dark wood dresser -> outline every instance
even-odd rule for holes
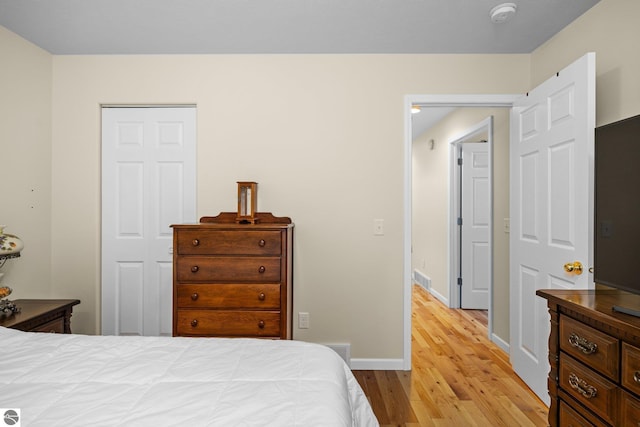
[[[613,311],[613,305],[640,309],[640,296],[598,285],[597,290],[538,290],[537,295],[547,299],[551,321],[551,330],[549,340],[549,361],[551,367],[548,382],[551,405],[549,415],[549,426],[640,426],[640,318]]]
[[[254,224],[236,223],[236,213],[222,213],[215,217],[202,217],[199,224],[189,225],[173,225],[174,235],[173,276],[173,336],[261,337],[291,339],[292,317],[292,263],[293,225],[287,217],[275,217],[268,213],[258,213],[258,222]]]
[[[12,301],[22,310],[10,316],[0,316],[0,326],[30,332],[41,332],[60,333],[71,334],[70,322],[73,306],[79,304],[80,300],[68,299],[53,300],[51,299],[18,299]]]

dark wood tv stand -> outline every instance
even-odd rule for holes
[[[611,307],[618,306],[640,309],[640,295],[633,294],[599,285],[596,290],[538,290],[537,295],[547,299],[551,322],[551,330],[549,340],[549,360],[551,367],[548,380],[550,400],[549,423],[551,427],[568,426],[640,426],[640,318],[615,311]]]

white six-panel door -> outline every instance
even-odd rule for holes
[[[548,404],[547,381],[549,370],[548,356],[549,316],[545,300],[535,295],[537,288],[576,289],[593,287],[593,279],[587,271],[592,259],[593,190],[593,153],[595,118],[595,54],[587,54],[515,102],[511,115],[511,172],[510,209],[511,223],[510,246],[510,344],[511,360],[514,370],[544,402]],[[580,261],[584,266],[584,273],[580,275],[565,272],[563,265]]]
[[[488,143],[461,143],[463,164],[462,169],[462,241],[461,248],[462,270],[461,308],[468,309],[488,309],[489,304],[490,266],[491,258],[489,240],[490,219],[489,156]]]
[[[170,224],[196,221],[196,110],[192,107],[178,108],[102,108],[102,333],[106,335],[172,335],[172,231]]]

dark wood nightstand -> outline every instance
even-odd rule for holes
[[[79,304],[80,300],[66,299],[62,300],[42,299],[18,299],[13,301],[22,311],[8,316],[0,316],[0,326],[30,332],[39,332],[62,333],[71,334],[70,321],[73,306]]]

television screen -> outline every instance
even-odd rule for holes
[[[594,282],[640,294],[640,275],[638,271],[640,267],[640,115],[596,128],[595,135],[595,209]]]

